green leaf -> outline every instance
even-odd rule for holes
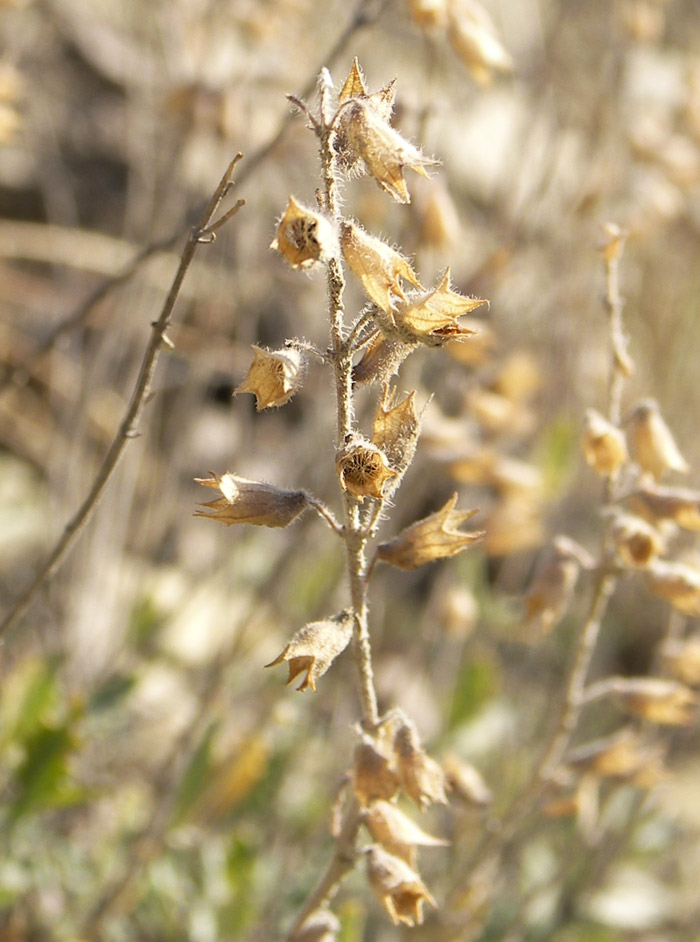
[[[110,709],[119,703],[133,688],[137,679],[132,675],[116,672],[107,677],[93,692],[86,707],[88,712],[100,712]]]
[[[498,687],[498,669],[494,662],[488,657],[476,658],[472,656],[469,661],[463,665],[460,671],[449,710],[448,728],[452,729],[471,719],[487,701],[493,697]]]
[[[68,725],[55,727],[39,725],[31,737],[27,738],[25,757],[16,770],[14,778],[14,789],[17,794],[9,809],[10,820],[16,820],[31,811],[63,804],[65,789],[68,783],[68,759],[76,744],[73,732]]]
[[[179,821],[191,807],[204,790],[210,779],[212,763],[211,756],[213,740],[219,723],[216,721],[209,724],[203,735],[201,740],[194,751],[179,783],[177,791],[175,817]]]

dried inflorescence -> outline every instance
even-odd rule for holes
[[[344,611],[329,619],[308,624],[298,630],[277,658],[265,666],[270,667],[287,661],[289,670],[288,683],[292,682],[296,676],[303,673],[305,675],[298,690],[303,691],[309,688],[315,692],[317,679],[324,674],[338,655],[342,653],[351,641],[353,626],[353,617],[351,611]]]
[[[206,517],[228,525],[243,524],[272,527],[286,527],[310,506],[308,495],[303,490],[285,490],[266,483],[252,481],[232,473],[228,472],[221,476],[214,475],[206,479],[196,479],[197,483],[221,491],[221,497],[201,505],[204,509],[195,512],[195,516]]]
[[[270,351],[253,344],[254,359],[244,380],[235,390],[235,394],[244,393],[253,393],[256,398],[256,407],[258,411],[272,407],[279,407],[287,403],[300,387],[306,365],[304,355],[292,346],[280,350]]]

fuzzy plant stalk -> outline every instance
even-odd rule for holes
[[[347,563],[347,607],[300,628],[272,664],[288,663],[289,681],[301,675],[300,690],[316,689],[317,682],[346,648],[355,666],[359,711],[357,739],[347,788],[333,832],[337,845],[333,856],[290,931],[288,939],[334,938],[338,922],[329,905],[344,875],[364,856],[368,881],[394,923],[421,924],[424,904],[437,905],[417,871],[416,848],[445,843],[426,833],[401,809],[401,798],[410,800],[422,810],[431,802],[446,802],[444,771],[423,749],[413,720],[396,708],[380,714],[374,680],[367,595],[378,562],[408,570],[463,552],[483,536],[460,528],[475,512],[456,510],[456,493],[442,508],[381,543],[377,543],[379,524],[414,456],[421,426],[414,390],[401,396],[392,382],[407,357],[422,347],[439,348],[449,340],[466,340],[474,332],[458,319],[486,302],[459,294],[451,287],[449,268],[433,289],[425,289],[407,259],[396,249],[368,232],[342,209],[338,191],[344,178],[364,173],[398,204],[411,202],[403,172],[408,168],[424,176],[435,162],[402,137],[390,122],[395,96],[394,82],[371,94],[356,60],[342,88],[337,92],[327,69],[320,74],[317,110],[296,98],[290,99],[307,118],[316,137],[321,165],[321,181],[314,204],[291,196],[280,218],[272,246],[294,270],[325,269],[327,287],[328,347],[323,351],[293,337],[278,351],[255,346],[251,367],[236,393],[253,393],[258,409],[280,407],[300,391],[310,358],[328,368],[335,395],[336,421],[335,467],[342,513],[338,519],[331,508],[305,490],[252,481],[232,472],[198,480],[219,492],[198,514],[224,523],[285,527],[308,509],[315,510],[342,543]],[[376,410],[370,433],[360,427],[355,395],[361,386],[375,388]],[[346,277],[358,277],[368,299],[354,316],[347,316],[344,299]],[[358,851],[360,826],[368,831],[370,843]]]

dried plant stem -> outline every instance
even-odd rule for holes
[[[212,197],[198,225],[193,229],[183,250],[178,269],[158,319],[152,323],[152,331],[129,404],[116,434],[105,456],[88,493],[81,505],[66,525],[61,535],[29,586],[0,623],[0,637],[5,634],[25,611],[46,579],[50,577],[62,563],[95,510],[104,491],[115,470],[129,440],[138,436],[138,424],[149,395],[156,366],[163,345],[168,343],[166,333],[171,321],[172,313],[186,275],[199,244],[213,242],[216,237],[211,225],[217,226],[214,216],[233,184],[233,170],[243,155],[238,154],[231,162]],[[239,200],[233,208],[225,214],[226,220],[235,214],[244,203]]]

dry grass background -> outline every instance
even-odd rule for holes
[[[0,7],[0,602],[8,611],[80,502],[118,426],[187,231],[236,150],[245,152],[235,192],[247,206],[197,258],[185,284],[145,416],[87,530],[0,648],[0,936],[4,939],[279,939],[314,884],[329,855],[328,812],[352,751],[356,713],[352,671],[336,664],[316,697],[283,688],[280,673],[262,671],[298,626],[343,604],[342,556],[314,518],[283,531],[227,530],[191,517],[201,493],[192,478],[228,469],[335,500],[331,393],[322,370],[310,370],[303,392],[282,410],[256,415],[248,396],[230,397],[247,370],[250,343],[280,344],[290,335],[325,344],[325,290],[322,278],[290,272],[268,248],[289,192],[311,202],[318,172],[313,138],[283,96],[303,90],[326,63],[340,83],[357,55],[373,89],[399,76],[397,119],[403,134],[443,161],[431,185],[415,185],[411,207],[394,207],[367,178],[348,183],[343,197],[367,226],[413,255],[427,284],[448,264],[461,291],[492,300],[483,325],[496,339],[481,363],[466,364],[444,353],[414,357],[402,382],[429,405],[424,438],[393,512],[396,528],[436,509],[456,488],[450,463],[489,449],[525,463],[506,486],[472,460],[457,482],[468,506],[481,505],[486,549],[416,574],[380,572],[371,599],[378,688],[382,704],[409,708],[435,756],[454,751],[477,765],[497,797],[488,813],[457,806],[431,815],[428,825],[454,842],[424,855],[425,879],[440,902],[479,839],[522,783],[562,682],[581,599],[545,646],[525,647],[516,640],[522,594],[551,534],[565,531],[588,547],[598,539],[599,484],[580,457],[577,439],[584,410],[604,405],[608,362],[599,225],[610,218],[630,231],[621,275],[635,371],[623,405],[654,394],[692,466],[697,468],[700,126],[700,5],[690,0],[493,0],[488,5],[516,72],[480,88],[453,50],[415,25],[404,1],[385,2],[375,22],[351,35],[332,64],[326,57],[353,17],[353,4],[332,0],[6,1]],[[697,736],[686,729],[669,737],[671,777],[649,797],[621,787],[604,800],[598,837],[582,834],[574,822],[535,822],[487,882],[497,890],[493,907],[474,905],[455,939],[690,940],[698,937]],[[644,674],[669,616],[625,578],[609,612],[593,673]],[[349,880],[338,902],[343,942],[434,936],[435,929],[395,930],[375,905],[358,874]],[[147,246],[180,234],[84,311],[84,301]],[[590,735],[612,728],[604,709],[586,721]],[[514,400],[497,397],[498,377],[512,377]],[[255,160],[285,121],[284,137],[263,159]]]

